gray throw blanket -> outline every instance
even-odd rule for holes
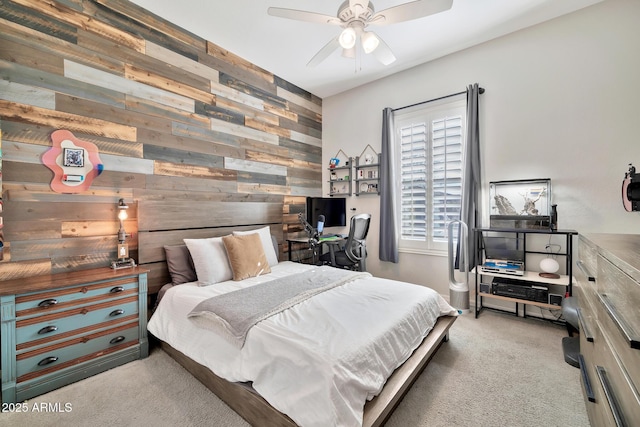
[[[199,303],[187,316],[200,327],[220,333],[233,344],[241,348],[251,327],[263,320],[281,312],[318,294],[356,279],[371,276],[369,273],[348,271],[325,266],[308,271],[288,276],[207,299]]]

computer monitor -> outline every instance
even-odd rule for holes
[[[320,214],[325,216],[324,227],[342,227],[346,226],[346,199],[337,197],[336,198],[308,197],[306,201],[307,221],[314,227],[318,228],[318,221]]]
[[[525,258],[524,246],[524,242],[522,238],[508,237],[503,237],[483,236],[483,240],[485,253],[485,257],[489,260],[494,260],[515,261],[524,262]]]

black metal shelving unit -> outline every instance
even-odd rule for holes
[[[478,260],[484,260],[484,241],[483,236],[486,232],[501,235],[509,235],[522,240],[523,250],[525,257],[523,266],[525,271],[524,276],[507,275],[498,273],[491,273],[480,271],[479,264],[475,269],[475,317],[477,318],[483,307],[483,298],[491,298],[515,303],[515,315],[519,316],[519,304],[523,304],[523,316],[526,316],[526,305],[532,305],[551,310],[562,308],[551,304],[497,295],[490,293],[480,292],[481,276],[508,278],[526,283],[538,283],[557,286],[566,286],[566,293],[572,296],[573,272],[572,265],[573,237],[577,235],[578,231],[567,229],[553,230],[546,228],[537,229],[511,228],[474,228],[476,252]],[[531,249],[527,248],[527,236],[534,235],[557,235],[565,237],[565,250],[552,253],[565,258],[565,269],[566,275],[562,275],[560,279],[550,279],[539,276],[537,271],[531,271],[527,269],[526,260],[528,254],[549,255],[549,252]]]

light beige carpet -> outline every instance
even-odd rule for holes
[[[451,328],[449,342],[445,343],[405,397],[388,422],[388,427],[489,426],[542,426],[585,427],[589,425],[582,396],[578,370],[564,363],[560,339],[567,334],[563,327],[535,319],[523,319],[510,315],[484,310],[477,320],[471,314],[460,317]],[[0,426],[153,426],[157,427],[172,426],[247,426],[244,421],[160,349],[154,348],[147,359],[133,362],[41,396],[26,402],[29,413],[0,413]],[[72,409],[67,412],[33,412],[43,403],[64,408],[69,403]]]

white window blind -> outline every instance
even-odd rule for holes
[[[398,140],[401,183],[400,211],[401,225],[400,250],[444,250],[446,246],[446,226],[449,221],[459,218],[461,205],[465,109],[461,100],[453,103],[426,108],[396,117],[396,133]]]

